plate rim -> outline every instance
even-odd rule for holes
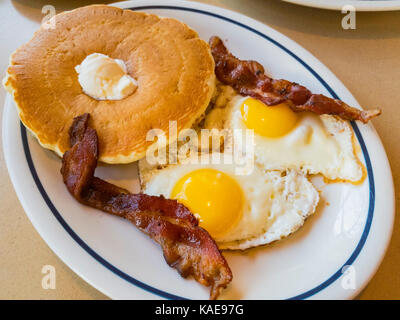
[[[174,1],[172,2],[179,5],[181,9],[184,8],[188,11],[198,11],[198,7],[205,9],[204,7],[211,9],[218,9],[219,12],[222,13],[224,12],[233,15],[238,15],[244,20],[248,19],[253,21],[255,23],[259,24],[261,23],[244,15],[230,11],[231,10],[222,9],[218,7],[185,1]],[[167,9],[166,7],[169,7],[169,9],[178,9],[176,6],[168,5],[169,6],[161,5],[166,2],[158,1],[126,1],[128,2],[117,3],[111,5],[117,5],[121,6],[125,8],[130,8],[133,6],[135,10],[146,9],[143,7],[147,7],[147,9],[151,9],[152,6],[154,10],[157,7],[164,7],[163,9]],[[294,45],[295,47],[299,47],[303,52],[299,55],[306,53],[310,57],[315,59],[315,63],[319,64],[317,68],[323,67],[330,72],[325,78],[330,78],[331,85],[336,79],[341,87],[340,91],[345,90],[343,91],[351,96],[350,92],[344,86],[319,60],[314,57],[307,51],[306,51],[296,43],[288,38],[282,34],[262,24],[265,30],[271,29],[274,33],[280,37],[280,39],[288,40],[290,44]],[[296,56],[298,61],[304,65],[307,69],[311,69],[315,74],[317,78],[326,89],[335,95],[335,93],[325,81],[324,79],[320,77],[318,73],[317,73],[310,67],[300,58]],[[274,39],[266,35],[264,35],[265,38],[269,38],[274,44],[277,43],[279,47],[289,53],[293,56],[292,52]],[[108,290],[99,289],[96,285],[94,285],[92,281],[87,280],[86,277],[81,274],[81,272],[76,271],[74,267],[73,269],[67,261],[66,264],[83,278],[91,284],[98,289],[103,292]],[[34,222],[32,217],[28,213],[29,209],[25,208],[24,203],[21,198],[22,194],[19,192],[17,192],[18,197],[23,205],[26,212],[28,216],[31,220],[37,230],[39,231]],[[359,286],[357,293],[354,293],[353,296],[357,294],[366,284],[373,275],[374,271],[363,285]],[[6,156],[6,161],[11,177],[10,163],[10,159]],[[163,296],[163,298],[183,298],[167,293],[170,297]],[[19,189],[16,185],[17,183],[14,178],[12,180],[13,184],[16,191]],[[378,256],[378,259],[376,269],[378,268],[383,257],[382,253],[380,260]],[[4,132],[5,128],[3,124],[3,142],[5,139],[6,133]],[[23,131],[26,128],[21,125],[21,133],[23,139]],[[3,116],[3,123],[5,122],[5,118],[6,108],[5,108]],[[214,10],[213,13],[209,12],[207,13],[217,17],[219,15],[214,13]],[[41,234],[42,237],[46,242],[50,247],[50,245],[44,236]],[[8,99],[6,99],[6,104],[7,101],[12,102],[8,94]],[[7,144],[3,143],[4,152]],[[379,136],[376,133],[376,137],[380,143]],[[389,242],[387,242],[384,249],[386,250]],[[52,248],[55,253],[60,257],[60,255]],[[195,10],[188,10],[189,7]],[[259,34],[264,34],[257,30]],[[143,6],[139,5],[140,3],[144,4]],[[354,131],[358,130],[356,126]],[[384,155],[387,161],[386,153]],[[369,151],[366,150],[367,156]],[[225,17],[220,16],[221,19]],[[194,8],[190,7],[191,4]],[[240,23],[244,26],[247,25]],[[232,19],[228,19],[234,22]],[[251,28],[247,26],[247,29]],[[336,84],[332,86],[336,87]],[[296,296],[295,298],[301,298]],[[223,20],[228,20],[226,18]],[[393,228],[393,223],[391,225]],[[389,235],[392,233],[390,231]],[[64,262],[66,260],[62,259]],[[145,289],[144,287],[140,289]],[[390,167],[389,170],[390,173]],[[394,213],[394,207],[393,210]],[[362,141],[362,136],[361,139]],[[361,145],[361,140],[360,143]],[[365,157],[365,152],[364,155]],[[390,235],[389,238],[390,240]]]
[[[331,10],[342,11],[343,7],[347,5],[353,6],[356,11],[365,12],[392,11],[400,10],[400,0],[370,0],[366,1],[358,0],[344,0],[332,2],[327,2],[327,0],[280,0],[285,2],[302,6],[307,7],[323,9]]]

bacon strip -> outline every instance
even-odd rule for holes
[[[219,296],[221,289],[225,288],[232,280],[232,273],[225,259],[219,250],[216,244],[207,231],[198,226],[198,221],[195,217],[186,207],[174,200],[143,194],[131,194],[126,190],[102,180],[94,176],[98,158],[98,138],[95,130],[88,126],[89,114],[85,114],[75,118],[69,132],[72,148],[64,154],[61,171],[64,183],[75,199],[84,204],[126,219],[133,223],[136,227],[156,241],[162,248],[165,260],[172,267],[178,270],[182,277],[192,276],[202,285],[211,286],[210,299],[215,299]]]
[[[242,95],[246,96],[250,96],[263,102],[270,107],[284,102],[286,102],[294,112],[310,111],[320,115],[325,114],[336,115],[346,120],[359,120],[366,124],[371,119],[381,114],[381,109],[375,109],[362,111],[358,109],[354,108],[339,100],[330,98],[320,94],[313,94],[306,88],[296,83],[281,79],[279,80],[273,79],[267,76],[263,67],[260,63],[252,60],[241,60],[232,55],[227,49],[220,37],[212,36],[209,41],[211,49],[215,62],[215,72],[218,79],[223,83],[231,86]]]

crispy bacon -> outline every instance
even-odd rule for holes
[[[319,114],[329,114],[338,116],[346,120],[359,120],[366,124],[371,119],[381,114],[381,109],[375,109],[362,111],[352,107],[339,100],[330,98],[320,94],[313,94],[306,88],[296,83],[281,79],[277,80],[267,76],[263,67],[260,63],[250,60],[241,60],[232,55],[227,49],[222,40],[218,37],[214,36],[210,38],[210,46],[215,62],[215,72],[218,79],[223,83],[231,86],[242,95],[246,96],[250,96],[263,102],[270,107],[284,102],[286,102],[294,112],[309,111]]]
[[[133,223],[136,227],[156,241],[162,248],[165,260],[172,267],[178,270],[182,277],[192,276],[202,285],[211,286],[210,299],[216,299],[220,293],[221,289],[226,287],[232,279],[232,274],[228,265],[211,236],[205,230],[198,226],[198,221],[192,213],[184,206],[175,200],[167,199],[161,196],[152,196],[140,193],[132,194],[128,191],[98,178],[94,176],[98,158],[98,140],[96,131],[88,125],[89,114],[84,114],[74,119],[73,123],[70,129],[70,140],[72,148],[64,154],[61,171],[64,183],[71,194],[81,203],[124,218]]]

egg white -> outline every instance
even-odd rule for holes
[[[199,169],[209,168],[221,171],[233,178],[239,185],[243,193],[243,205],[241,218],[238,223],[221,236],[214,238],[220,249],[246,249],[251,247],[269,243],[287,236],[299,228],[307,217],[314,213],[319,200],[319,194],[303,173],[291,169],[286,174],[276,171],[265,172],[256,167],[250,175],[236,175],[235,164],[200,164],[204,161],[197,164],[171,165],[161,169],[152,168],[148,173],[145,160],[141,160],[139,164],[141,177],[145,177],[145,183],[142,183],[142,191],[151,195],[162,195],[169,198],[176,183],[189,172]]]
[[[277,170],[284,171],[289,169],[300,170],[309,174],[321,174],[329,180],[343,180],[353,182],[359,182],[364,177],[364,168],[356,154],[353,132],[349,122],[330,115],[318,115],[308,112],[298,113],[299,118],[295,127],[289,132],[281,137],[271,138],[255,134],[255,146],[254,153],[256,162],[266,170]],[[207,128],[247,129],[241,114],[241,105],[248,97],[234,96],[225,107],[212,110],[206,119],[205,124]],[[235,148],[240,147],[233,141]]]

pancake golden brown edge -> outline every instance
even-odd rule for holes
[[[56,152],[60,156],[69,148],[68,131],[74,117],[86,112],[92,115],[90,125],[98,132],[100,147],[100,161],[108,163],[127,163],[135,161],[145,156],[146,150],[154,143],[146,140],[146,134],[150,129],[159,128],[168,134],[169,121],[176,120],[178,131],[192,126],[207,108],[215,86],[214,63],[208,44],[199,38],[196,32],[178,20],[102,5],[94,5],[55,15],[55,29],[40,28],[29,42],[18,49],[12,54],[4,85],[13,96],[21,121],[38,139],[41,145]],[[78,76],[74,68],[91,53],[103,53],[114,59],[124,60],[129,75],[138,81],[138,87],[136,92],[122,100],[95,100],[84,93],[78,81]]]

